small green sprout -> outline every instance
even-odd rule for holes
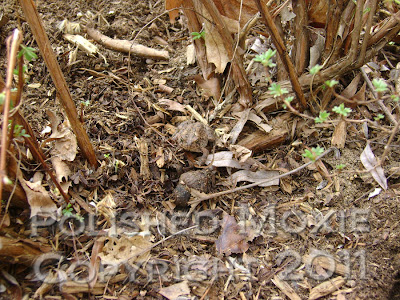
[[[336,113],[341,115],[345,117],[347,117],[352,110],[353,109],[345,107],[343,103],[338,106],[333,107],[332,111],[333,110]]]
[[[288,90],[284,88],[280,88],[282,87],[280,85],[276,83],[272,83],[268,90],[269,90],[269,93],[274,96],[274,98],[281,96],[288,93]]]
[[[399,102],[400,97],[397,95],[391,95],[391,99],[396,102]]]
[[[191,38],[194,40],[203,38],[204,40],[205,35],[205,31],[200,31],[202,32],[193,32],[190,34],[194,37]]]
[[[262,63],[265,67],[274,67],[276,64],[271,61],[271,58],[276,54],[276,50],[268,49],[267,51],[261,54],[257,55],[254,59],[254,61]]]
[[[374,117],[375,122],[376,121],[380,120],[384,118],[384,115],[382,114],[378,114],[378,115]]]
[[[13,70],[13,74],[18,76],[19,74],[19,68],[18,70],[17,68]],[[22,68],[23,73],[26,73],[27,71],[27,66],[25,65],[23,65]]]
[[[310,74],[313,75],[317,74],[322,68],[322,66],[318,64],[317,64],[310,69]]]
[[[311,150],[307,149],[305,149],[304,153],[302,155],[303,157],[308,158],[312,161],[316,161],[317,157],[323,153],[325,149],[318,146],[317,147],[313,147]]]
[[[289,96],[285,98],[284,101],[284,102],[286,102],[282,105],[285,110],[287,108],[287,104],[286,103],[290,103],[294,100],[294,96]]]
[[[106,159],[110,157],[110,154],[108,153],[106,154],[104,154],[104,158],[106,158]]]
[[[14,127],[14,136],[17,137],[30,137],[30,135],[26,133],[26,132],[22,125],[16,124]],[[8,129],[11,129],[11,120],[9,120]]]
[[[37,59],[37,56],[35,52],[37,51],[37,50],[31,47],[28,47],[21,45],[21,49],[18,54],[18,58],[20,58],[22,56],[29,62],[30,62],[35,59]]]
[[[330,113],[328,113],[328,112],[324,110],[325,111],[320,111],[319,116],[315,118],[315,123],[322,123],[326,121],[330,115]]]
[[[85,100],[87,101],[81,101],[81,104],[87,107],[90,105],[90,100]]]
[[[336,165],[336,169],[338,170],[342,170],[347,166],[344,164],[338,164],[340,165]]]
[[[64,216],[69,217],[73,216],[73,212],[72,214],[73,209],[71,203],[67,203],[69,204],[66,206],[67,207],[63,209],[62,212]]]
[[[0,93],[0,105],[3,105],[5,101],[6,95],[5,97],[5,92],[1,92],[3,93]]]
[[[377,79],[376,78],[372,80],[372,85],[373,83],[376,92],[380,93],[385,92],[388,88],[386,82],[382,79],[381,78]]]
[[[331,79],[333,80],[329,80],[325,81],[325,85],[329,87],[329,88],[333,88],[335,85],[339,83],[337,80]]]

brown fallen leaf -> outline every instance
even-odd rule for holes
[[[216,242],[216,247],[217,251],[221,254],[225,254],[228,256],[232,253],[243,253],[247,251],[249,247],[247,240],[247,235],[240,232],[241,230],[234,217],[227,214],[225,214],[222,223],[222,231],[219,237]]]
[[[27,181],[19,173],[18,178],[20,181],[21,185],[25,192],[31,209],[31,217],[35,216],[46,217],[50,217],[56,220],[56,215],[57,207],[55,203],[54,203],[46,189],[42,186],[41,179],[33,182]]]
[[[331,141],[332,146],[336,147],[340,149],[343,149],[345,145],[347,134],[347,124],[345,120],[340,120],[333,133]]]
[[[174,300],[180,298],[185,295],[190,295],[190,289],[188,285],[187,281],[182,281],[182,282],[166,287],[160,289],[159,293],[163,296],[170,300]]]

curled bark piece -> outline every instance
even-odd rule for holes
[[[168,60],[169,56],[168,51],[162,50],[158,50],[154,49],[138,44],[126,40],[112,39],[109,37],[104,35],[97,30],[89,27],[87,27],[86,30],[88,35],[97,42],[106,47],[114,50],[127,53],[131,53],[140,57],[156,59],[161,60]]]

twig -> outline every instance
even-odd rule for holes
[[[19,30],[15,28],[13,35],[7,39],[8,56],[8,60],[7,75],[5,86],[5,91],[6,97],[3,110],[3,120],[1,142],[0,165],[0,213],[1,215],[2,203],[2,199],[3,181],[6,175],[6,155],[8,146],[7,145],[9,112],[9,110],[11,99],[11,91],[13,76],[13,71],[15,67],[18,50],[20,42],[22,38]]]
[[[384,162],[387,155],[389,151],[390,145],[392,142],[396,134],[399,130],[400,124],[400,120],[399,120],[396,125],[393,129],[388,141],[384,148],[384,151],[379,161],[379,165],[383,165]]]
[[[80,150],[91,166],[96,167],[99,165],[98,164],[94,150],[87,133],[79,118],[75,104],[72,98],[65,79],[57,60],[48,37],[45,31],[43,23],[35,6],[33,1],[29,0],[19,0],[26,19],[30,26],[33,35],[36,41],[50,74],[57,91],[60,102],[67,116],[74,134],[75,133]]]
[[[189,202],[190,205],[196,205],[201,202],[205,200],[207,200],[224,195],[233,193],[244,190],[250,188],[258,186],[261,184],[264,184],[290,175],[296,173],[310,165],[314,163],[329,153],[333,150],[338,151],[338,149],[334,147],[331,147],[320,155],[313,161],[310,161],[295,169],[280,175],[253,183],[232,189],[215,193],[200,197],[199,198]]]
[[[131,53],[141,57],[148,58],[163,60],[168,60],[169,56],[168,51],[164,50],[159,50],[148,47],[125,40],[113,39],[109,37],[104,35],[97,30],[87,26],[86,31],[89,36],[97,42],[106,47],[114,50],[126,53]]]

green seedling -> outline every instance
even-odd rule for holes
[[[340,165],[336,165],[336,169],[338,170],[342,170],[347,166],[344,164],[338,164]]]
[[[338,106],[333,107],[332,111],[333,111],[338,114],[342,115],[343,117],[347,117],[352,110],[353,109],[345,107],[343,103]]]
[[[318,146],[316,147],[311,148],[311,150],[307,149],[305,149],[304,153],[302,155],[303,157],[308,158],[312,161],[316,161],[317,157],[320,155],[324,152],[324,148]]]
[[[87,101],[81,101],[81,104],[87,107],[90,105],[90,100],[85,100]]]
[[[271,58],[276,54],[276,50],[268,49],[267,51],[261,54],[257,55],[254,59],[254,61],[262,63],[265,67],[274,67],[276,64],[271,61]]]
[[[35,59],[37,59],[37,54],[35,53],[37,50],[31,47],[26,47],[28,46],[21,45],[21,49],[18,54],[18,58],[22,57],[22,56],[29,62],[30,62]],[[26,73],[27,69],[27,66],[23,64],[22,69],[23,73]],[[17,68],[13,70],[13,74],[16,75],[20,74],[19,73],[18,68]]]
[[[16,124],[14,127],[14,136],[17,137],[30,137],[30,135],[26,133],[26,132],[22,125]],[[11,129],[11,120],[9,120],[8,129]]]
[[[375,122],[376,121],[384,119],[384,115],[382,114],[378,114],[378,115],[374,117]]]
[[[336,80],[332,79],[333,80],[329,80],[325,81],[325,85],[330,88],[333,88],[336,84],[340,83]]]
[[[37,59],[37,56],[35,52],[37,51],[37,50],[31,47],[28,47],[21,45],[21,49],[18,54],[18,58],[20,58],[22,56],[29,62],[30,62],[35,59]]]
[[[190,34],[194,37],[191,38],[194,40],[203,38],[204,40],[205,35],[205,31],[200,31],[202,32],[193,32]]]
[[[395,102],[399,102],[400,97],[397,95],[391,95],[391,99]]]
[[[110,157],[110,154],[104,154],[104,158],[106,158],[106,159]]]
[[[318,64],[317,64],[310,69],[310,74],[313,75],[317,74],[322,68],[322,66]]]
[[[386,82],[382,79],[381,78],[377,79],[376,78],[372,80],[372,83],[374,87],[376,92],[379,93],[385,92],[388,88]]]
[[[73,216],[73,212],[72,214],[73,209],[71,203],[68,203],[66,207],[66,208],[63,209],[62,212],[64,216],[69,217]]]
[[[288,93],[288,90],[284,88],[280,88],[282,87],[280,85],[276,83],[272,83],[268,90],[269,90],[269,93],[274,96],[274,98],[281,96]]]
[[[324,110],[325,111],[320,111],[319,116],[315,118],[315,123],[321,123],[326,122],[330,115],[330,113],[328,113],[328,112]]]

